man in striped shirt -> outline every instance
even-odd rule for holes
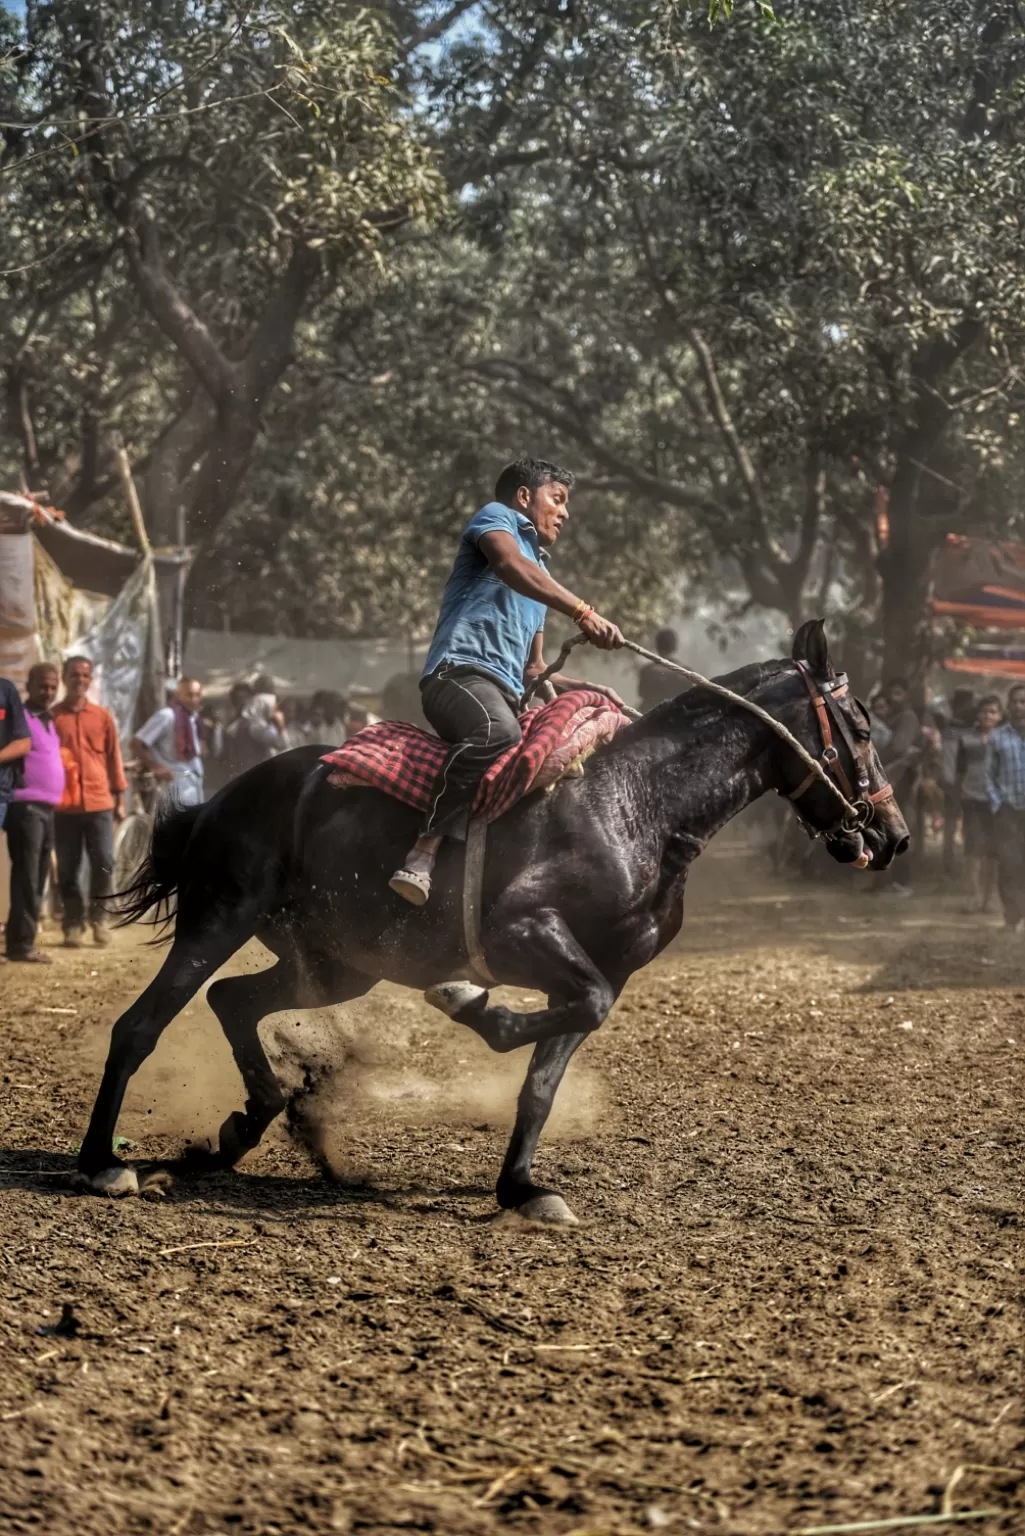
[[[1010,690],[1007,702],[1008,722],[990,733],[987,746],[986,781],[990,803],[996,818],[996,842],[998,861],[998,885],[1007,930],[1016,931],[1025,919],[1025,684],[1017,684]]]

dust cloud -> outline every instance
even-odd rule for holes
[[[266,1140],[274,1143],[291,1132],[326,1170],[340,1176],[351,1174],[354,1159],[364,1166],[367,1147],[393,1130],[411,1126],[512,1127],[518,1094],[530,1060],[530,1048],[505,1055],[494,1055],[472,1032],[450,1020],[407,989],[382,982],[365,998],[336,1008],[269,1014],[259,1031],[278,1079],[291,1101],[289,1114],[269,1129]],[[126,1102],[124,1128],[131,1137],[154,1135],[201,1142],[214,1137],[223,1119],[245,1101],[244,1086],[218,1022],[201,993],[167,1028],[154,1054],[133,1079]],[[572,1139],[591,1133],[605,1114],[607,1101],[599,1077],[585,1063],[586,1046],[567,1072],[545,1132],[546,1138]],[[544,1006],[541,994],[496,987],[494,998],[520,1012]],[[260,970],[265,963],[263,952],[254,946],[223,973]]]
[[[516,1102],[530,1059],[529,1048],[498,1057],[474,1035],[401,988],[381,983],[369,997],[341,1008],[278,1017],[265,1035],[269,1055],[286,1089],[297,1093],[290,1124],[317,1160],[338,1177],[353,1173],[353,1147],[402,1126],[485,1125],[498,1130],[512,1127]],[[599,1077],[584,1065],[570,1064],[545,1135],[568,1140],[591,1133],[606,1107]],[[496,988],[495,999],[524,1012],[544,1004],[539,995]]]

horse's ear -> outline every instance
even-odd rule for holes
[[[794,637],[792,653],[793,660],[806,662],[814,676],[821,678],[828,678],[831,672],[823,619],[814,619],[807,621],[800,626]]]

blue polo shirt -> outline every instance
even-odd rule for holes
[[[470,667],[489,675],[517,697],[523,692],[525,670],[535,635],[544,629],[545,605],[515,592],[492,571],[478,544],[483,535],[497,530],[514,535],[522,555],[541,566],[546,561],[536,530],[528,518],[499,502],[490,502],[478,511],[463,530],[454,565],[443,594],[439,617],[422,675],[428,676],[444,663]]]

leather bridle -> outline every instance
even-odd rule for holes
[[[849,682],[845,673],[823,683],[815,679],[807,662],[800,660],[795,663],[803,679],[814,709],[820,733],[821,749],[818,759],[824,771],[833,778],[844,797],[853,806],[854,816],[846,810],[831,827],[823,829],[812,826],[797,804],[819,781],[818,773],[811,771],[787,797],[794,805],[800,822],[809,835],[816,838],[827,838],[863,831],[872,822],[877,804],[894,797],[892,786],[886,781],[879,790],[871,791],[869,776],[847,722],[837,702],[849,694]],[[854,784],[844,767],[834,740],[834,728],[850,752]]]

